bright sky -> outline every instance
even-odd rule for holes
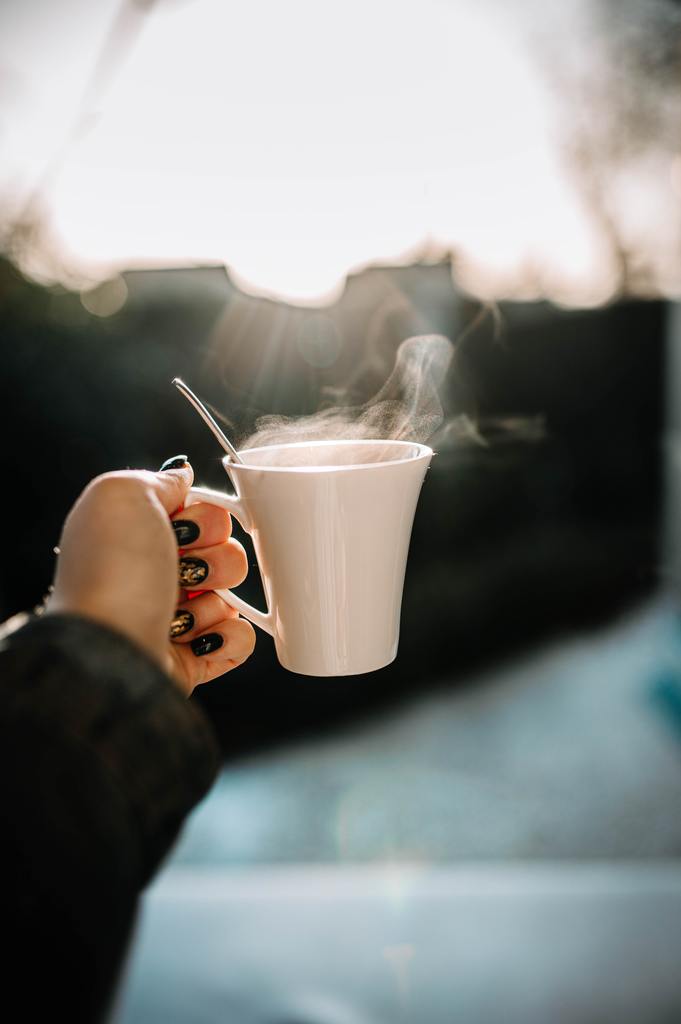
[[[421,248],[462,250],[470,286],[490,295],[518,287],[524,266],[543,267],[545,290],[567,301],[598,301],[610,293],[613,271],[556,154],[553,110],[504,5],[487,0],[349,0],[325,4],[316,0],[165,0],[153,8],[80,138],[68,146],[44,195],[61,256],[88,274],[106,274],[120,266],[225,261],[246,287],[304,301],[320,298],[339,286],[348,271],[369,262],[407,259]],[[0,127],[4,156],[0,170],[0,201],[18,203],[69,137],[82,91],[118,5],[110,0],[6,0],[0,12],[0,83],[9,99]]]

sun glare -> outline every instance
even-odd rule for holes
[[[545,292],[565,301],[600,301],[613,290],[613,268],[557,157],[549,100],[510,22],[495,7],[425,1],[397,5],[387,0],[350,0],[332,5],[296,0],[283,4],[260,0],[237,6],[217,0],[154,7],[88,131],[67,152],[46,197],[52,236],[65,261],[93,280],[129,266],[225,261],[244,289],[310,302],[335,294],[349,271],[370,262],[409,259],[419,250],[455,250],[463,282],[481,294]],[[669,172],[670,192],[679,175]]]

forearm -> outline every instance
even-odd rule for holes
[[[218,771],[217,749],[208,724],[148,657],[119,635],[84,619],[48,614],[32,621],[0,643],[0,740],[4,765],[0,779],[6,836],[2,852],[6,893],[5,921],[10,936],[16,935],[15,956],[17,972],[33,961],[37,977],[49,973],[57,1006],[59,985],[77,986],[85,1020],[108,994],[125,947],[138,896],[174,840],[186,815],[204,794]],[[40,993],[32,990],[29,997],[40,1000]]]

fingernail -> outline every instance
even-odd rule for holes
[[[224,640],[221,634],[217,633],[208,633],[193,640],[189,643],[195,656],[201,656],[206,655],[215,651],[222,647]]]
[[[190,557],[184,557],[179,560],[179,585],[184,588],[191,587],[203,582],[207,577],[209,570],[208,564],[202,559]]]
[[[164,471],[178,469],[180,468],[188,462],[188,455],[178,455],[168,459],[160,466],[160,471]]]
[[[171,523],[172,527],[175,532],[177,542],[179,547],[183,547],[196,541],[200,534],[200,527],[194,521],[182,520],[176,520]]]
[[[184,634],[193,628],[195,620],[191,612],[182,610],[178,610],[171,622],[170,627],[170,638],[173,639]]]

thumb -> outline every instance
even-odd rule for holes
[[[165,510],[169,515],[175,512],[183,505],[194,478],[193,470],[187,459],[187,456],[181,455],[165,461],[159,472],[155,474],[156,482],[155,488],[158,498]]]

